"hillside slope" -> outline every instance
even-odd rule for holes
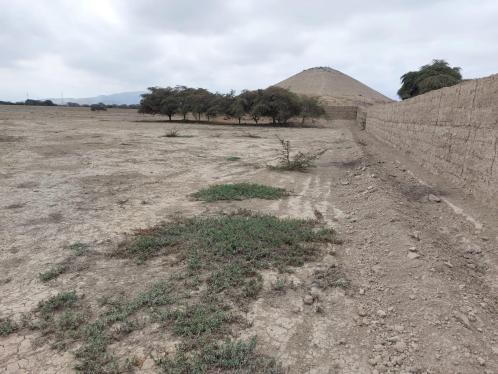
[[[276,84],[276,86],[283,87],[300,94],[319,96],[332,105],[346,105],[361,106],[380,103],[386,103],[394,101],[355,79],[337,70],[327,67],[315,67],[303,71],[287,79]]]

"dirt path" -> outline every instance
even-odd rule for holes
[[[485,208],[421,170],[390,149],[357,132],[347,123],[335,123],[331,129],[266,129],[187,125],[182,131],[194,137],[170,139],[158,137],[177,124],[137,124],[120,111],[89,119],[81,112],[52,112],[31,114],[1,112],[0,123],[1,146],[0,213],[2,217],[0,251],[0,317],[17,316],[34,308],[40,300],[61,290],[74,289],[90,298],[144,286],[164,277],[170,260],[160,258],[140,267],[126,260],[110,259],[101,255],[118,244],[125,233],[180,215],[191,215],[242,208],[301,218],[320,218],[338,230],[345,244],[332,246],[322,262],[309,264],[288,276],[294,286],[285,293],[275,293],[270,286],[279,275],[267,271],[264,292],[246,316],[252,325],[243,335],[258,335],[259,349],[279,359],[291,373],[498,373],[497,298],[498,240],[496,207]],[[0,338],[0,373],[72,373],[73,355],[54,351],[47,345],[32,345],[37,334],[25,332]],[[292,190],[293,196],[274,202],[256,200],[209,204],[193,201],[186,196],[209,183],[255,181]],[[299,149],[329,148],[310,173],[278,173],[263,166],[277,154],[276,134],[289,139]],[[120,352],[132,352],[145,357],[141,372],[156,372],[149,354],[167,352],[175,343],[160,331],[139,331],[113,348]],[[91,244],[92,254],[83,266],[46,285],[39,282],[38,273],[67,256],[67,245],[77,241]],[[311,306],[303,302],[323,268],[339,266],[352,284],[350,288],[313,289],[317,300]],[[226,162],[226,156],[242,156],[241,162]],[[260,137],[247,137],[248,132]]]

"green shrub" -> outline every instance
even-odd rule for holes
[[[48,299],[49,300],[41,301],[38,305],[38,309],[43,316],[49,316],[55,311],[63,309],[69,307],[73,306],[77,301],[76,291],[71,291],[69,292],[63,292],[56,295]]]
[[[53,267],[47,271],[39,274],[39,277],[42,282],[47,282],[58,277],[59,275],[63,274],[66,270],[66,266],[61,264],[60,264]]]
[[[74,243],[68,246],[67,248],[71,251],[77,256],[80,256],[84,254],[89,250],[90,246],[87,244],[80,242],[74,242]]]
[[[17,331],[19,326],[12,319],[8,318],[6,319],[0,319],[0,336],[7,336]]]
[[[279,157],[277,165],[270,165],[269,168],[274,170],[289,171],[298,171],[303,172],[315,166],[314,163],[317,159],[327,151],[327,149],[316,152],[309,152],[305,153],[300,151],[293,156],[291,156],[291,148],[290,141],[278,138],[282,147],[281,151],[281,155]]]
[[[251,183],[237,183],[235,184],[224,184],[214,185],[204,189],[192,195],[196,199],[210,202],[222,200],[241,200],[255,198],[271,200],[275,200],[287,195],[287,193],[285,189],[274,187]]]

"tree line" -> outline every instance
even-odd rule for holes
[[[325,111],[318,98],[296,94],[286,89],[274,86],[265,89],[251,90],[244,90],[237,96],[233,90],[226,94],[218,93],[213,93],[203,88],[192,88],[184,86],[174,87],[148,87],[148,93],[142,95],[139,111],[141,113],[166,115],[171,121],[175,115],[181,115],[185,121],[190,112],[196,120],[201,121],[203,117],[209,121],[215,117],[221,115],[236,119],[239,125],[244,117],[249,117],[257,124],[264,118],[269,118],[273,124],[286,124],[291,118],[300,117],[303,121],[308,118],[317,118],[325,115]]]
[[[50,100],[42,100],[26,99],[28,100],[18,102],[2,101],[0,101],[0,105],[21,105],[40,106],[55,106],[57,105]]]
[[[91,111],[98,110],[105,110],[110,108],[127,109],[139,109],[140,106],[137,104],[105,104],[101,102],[96,104],[81,104],[73,102],[68,102],[64,105],[70,107],[88,107],[93,110]]]
[[[24,101],[13,102],[9,101],[4,101],[0,100],[0,105],[18,105],[41,106],[48,106],[85,107],[89,108],[93,110],[105,110],[110,108],[127,109],[139,109],[141,105],[137,104],[106,104],[102,103],[94,104],[81,104],[73,102],[68,102],[64,104],[57,104],[50,100],[40,100],[28,99]]]

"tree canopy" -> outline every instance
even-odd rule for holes
[[[404,100],[434,90],[455,85],[462,81],[461,68],[459,67],[452,67],[444,60],[439,60],[435,59],[431,64],[424,65],[417,71],[410,71],[401,76],[402,85],[398,92],[399,97]]]
[[[214,93],[202,88],[191,88],[183,86],[175,87],[149,87],[149,92],[143,95],[139,109],[140,113],[168,115],[170,122],[175,114],[182,115],[185,121],[190,112],[198,122],[204,117],[209,121],[213,118],[220,115],[236,119],[240,124],[243,117],[248,116],[257,124],[262,117],[270,118],[273,124],[284,124],[294,117],[302,117],[303,123],[306,118],[317,118],[322,116],[326,113],[316,97],[300,96],[286,89],[274,86],[268,88],[264,90],[243,91],[237,96],[233,90],[226,94]]]

